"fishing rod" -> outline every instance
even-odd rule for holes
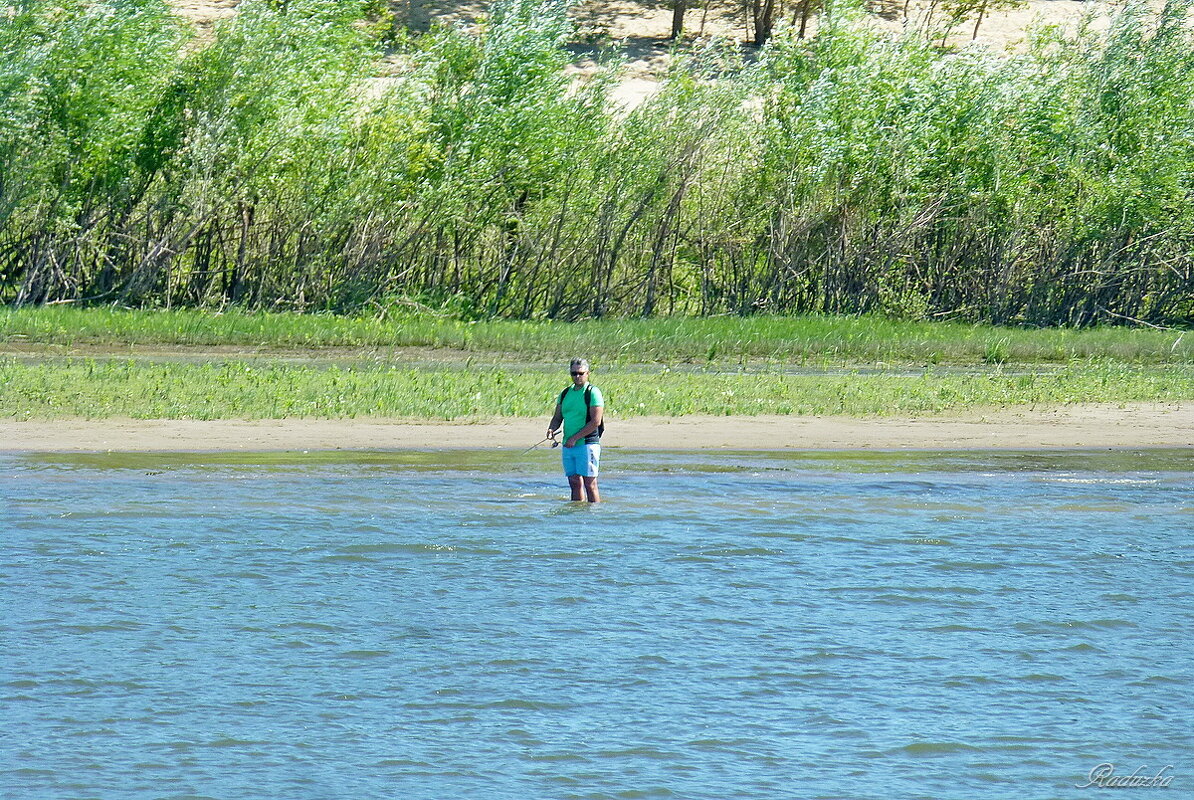
[[[560,447],[560,443],[555,441],[555,433],[549,436],[545,436],[523,451],[520,455],[526,455],[536,448],[544,442],[548,442],[552,443],[552,447],[556,448]]]

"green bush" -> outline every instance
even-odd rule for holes
[[[780,30],[753,61],[726,43],[701,43],[677,59],[660,92],[630,111],[610,102],[619,64],[612,55],[584,79],[568,72],[572,26],[560,1],[500,0],[479,32],[441,27],[417,38],[394,37],[385,70],[367,4],[304,0],[284,4],[246,0],[207,44],[189,40],[162,0],[22,0],[0,20],[0,299],[17,304],[61,301],[346,311],[405,302],[451,306],[461,317],[570,318],[665,314],[864,313],[1014,324],[1189,323],[1194,313],[1194,111],[1194,51],[1187,0],[1152,10],[1143,2],[1121,8],[1106,28],[1088,23],[1073,33],[1038,28],[1024,52],[1000,57],[976,46],[946,51],[921,35],[885,37],[849,8],[834,6],[811,40]]]

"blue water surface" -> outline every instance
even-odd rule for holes
[[[1124,774],[1168,768],[1170,796],[1194,796],[1194,452],[1182,451],[949,454],[607,453],[601,505],[570,504],[550,455],[500,452],[210,455],[21,455],[0,460],[3,740],[0,744],[0,788],[11,798],[405,798],[1088,798],[1088,772],[1103,762]]]

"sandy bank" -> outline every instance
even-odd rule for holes
[[[953,416],[911,418],[775,417],[704,417],[611,419],[604,443],[613,448],[684,450],[701,449],[766,450],[789,449],[835,450],[1103,448],[1108,447],[1194,447],[1194,403],[1174,405],[1138,404],[1123,406],[1084,404],[1057,409],[1010,409]],[[385,420],[280,420],[258,421],[131,420],[0,421],[0,452],[174,451],[379,450],[393,449],[526,448],[543,437],[546,417],[458,424]]]

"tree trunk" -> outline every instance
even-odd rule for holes
[[[984,18],[987,6],[986,0],[984,0],[980,5],[978,9],[978,13],[972,36],[972,40],[976,40],[979,29],[979,27]]]
[[[673,0],[673,12],[670,39],[676,39],[680,38],[683,32],[683,26],[685,13],[687,9],[687,0]]]
[[[774,25],[774,18],[776,6],[775,0],[752,0],[752,7],[754,27],[754,44],[761,47],[770,36]]]

